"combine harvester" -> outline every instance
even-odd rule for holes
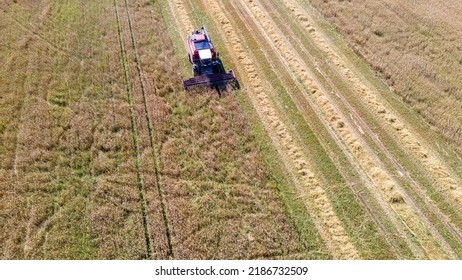
[[[231,69],[227,74],[225,71],[218,54],[213,47],[211,38],[209,36],[204,26],[202,26],[200,30],[197,30],[192,33],[187,42],[188,48],[188,58],[192,65],[192,70],[194,77],[183,81],[183,86],[185,91],[198,87],[205,86],[213,87],[219,92],[224,87],[230,85],[234,88],[239,88],[239,85],[235,76]]]

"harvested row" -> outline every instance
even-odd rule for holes
[[[321,61],[331,61],[331,56],[323,50],[314,51],[310,48],[310,52],[315,53],[315,59],[304,54],[305,58],[310,60],[312,64],[317,65],[329,75],[327,76],[316,67],[316,69],[327,82],[332,85],[336,96],[341,100],[347,111],[352,112],[354,116],[353,120],[355,124],[359,123],[361,133],[369,136],[373,144],[377,146],[378,150],[384,154],[398,174],[402,185],[406,187],[409,194],[419,206],[424,213],[426,212],[431,221],[442,235],[450,235],[453,237],[447,238],[453,248],[460,248],[461,240],[460,234],[456,228],[460,229],[461,223],[459,207],[446,198],[436,185],[437,182],[426,166],[406,157],[404,153],[408,153],[408,149],[398,141],[394,131],[390,131],[386,125],[383,130],[382,120],[377,118],[374,110],[371,111],[369,104],[363,100],[363,95],[356,95],[355,86],[350,86],[351,82],[338,70],[337,64],[322,63]],[[305,22],[300,22],[300,18],[294,17],[293,23],[299,23],[301,28],[306,31]],[[288,9],[284,12],[290,18],[293,13],[293,9]],[[316,46],[320,43],[310,39],[308,44]],[[377,91],[379,93],[392,94],[388,91]],[[402,106],[400,104],[392,103],[396,107]],[[367,77],[373,81],[375,79],[368,76]],[[408,121],[408,126],[414,122]],[[425,137],[435,137],[430,134]],[[301,39],[304,43],[309,40]],[[359,69],[353,68],[352,72]],[[326,42],[332,42],[325,38]],[[305,48],[302,52],[308,52]],[[313,28],[311,32],[315,32]],[[362,79],[366,79],[365,75]],[[460,253],[460,249],[456,250]]]
[[[264,30],[269,34],[276,47],[280,50],[285,61],[287,61],[301,79],[305,86],[310,89],[315,101],[329,120],[337,132],[347,145],[360,164],[375,184],[380,189],[383,196],[393,210],[396,211],[405,224],[416,234],[418,239],[423,243],[422,246],[427,249],[427,254],[432,258],[440,258],[439,251],[435,246],[432,240],[427,237],[426,229],[418,222],[421,218],[418,213],[413,202],[404,203],[411,200],[406,194],[405,198],[401,197],[403,190],[397,185],[386,171],[375,163],[379,160],[371,155],[369,149],[364,149],[357,136],[353,136],[351,126],[347,129],[346,120],[330,101],[317,81],[313,79],[311,74],[306,71],[307,67],[303,65],[300,59],[280,36],[281,32],[274,29],[274,25],[260,9],[254,1],[250,5],[255,19],[258,19]],[[438,238],[439,242],[443,242],[445,249],[451,252],[450,248],[439,235],[437,231],[432,228],[428,221],[424,223]],[[345,124],[339,127],[338,123]],[[400,189],[398,193],[395,189]],[[280,45],[284,43],[284,46]]]
[[[354,209],[359,211],[358,207],[365,207],[372,219],[381,230],[391,248],[395,248],[396,253],[400,254],[418,256],[422,257],[424,253],[413,243],[411,234],[397,218],[395,214],[380,197],[371,181],[354,159],[343,142],[339,138],[329,124],[328,120],[324,118],[313,101],[305,97],[308,93],[293,72],[286,64],[282,63],[284,59],[279,59],[278,50],[271,49],[271,42],[267,43],[263,34],[252,32],[256,40],[251,46],[257,45],[262,48],[267,59],[271,58],[271,65],[264,67],[273,69],[280,80],[284,82],[284,87],[291,90],[283,93],[277,98],[284,99],[286,94],[297,104],[296,108],[304,116],[298,121],[305,122],[316,129],[316,135],[335,163],[335,167],[332,166],[322,172],[324,176],[330,177],[329,173],[336,167],[348,181],[352,194],[358,198],[362,205],[355,204],[352,198],[348,200],[338,200],[339,191],[344,193],[348,191],[338,189],[330,195],[332,202],[348,204],[340,206],[346,209],[341,211],[350,227],[355,218],[346,214]],[[230,12],[234,9],[238,11],[238,18],[249,19],[245,23],[247,30],[256,30],[260,28],[254,25],[252,18],[237,2],[232,1],[232,5],[227,5]],[[367,247],[367,236],[356,230],[354,235],[358,234],[357,238],[362,239],[358,246],[374,255],[374,251],[384,248],[383,244],[373,249]],[[304,148],[308,151],[313,144],[306,143]],[[380,244],[379,238],[375,236],[375,246]],[[305,133],[301,127],[295,133]],[[288,111],[286,104],[281,111]],[[335,146],[325,143],[330,143],[334,140]],[[324,164],[321,162],[317,162],[318,167]],[[325,129],[327,133],[323,132],[321,126]],[[363,217],[363,221],[369,218]],[[399,239],[393,236],[401,236]],[[243,34],[244,39],[248,37]],[[408,251],[412,247],[412,252]],[[298,89],[293,91],[294,87]]]
[[[368,259],[395,258],[407,258],[418,255],[420,250],[413,242],[409,233],[396,218],[395,214],[379,199],[371,181],[356,163],[345,146],[330,127],[327,120],[321,119],[314,110],[316,106],[305,96],[307,92],[289,68],[279,59],[280,55],[272,49],[262,33],[258,32],[259,28],[241,5],[236,2],[224,2],[224,7],[233,20],[233,25],[240,30],[241,39],[249,49],[259,50],[252,52],[253,60],[258,62],[258,67],[274,89],[271,93],[276,102],[277,108],[291,126],[291,133],[296,137],[304,151],[312,156],[311,163],[316,172],[323,178],[323,184],[330,186],[326,191],[339,217],[361,253],[361,257]]]
[[[318,219],[317,227],[335,258],[358,258],[358,254],[352,242],[334,212],[331,204],[320,184],[318,180],[309,168],[308,160],[291,136],[275,110],[269,97],[266,91],[268,90],[264,85],[247,53],[242,46],[232,26],[220,6],[217,3],[213,2],[206,5],[210,10],[210,14],[213,14],[227,38],[232,42],[230,52],[234,54],[241,67],[243,73],[251,86],[251,99],[254,106],[265,126],[286,165],[292,173],[298,190],[302,195],[307,206],[312,215]]]
[[[195,28],[188,17],[186,13],[177,13],[175,17],[177,19],[178,19],[177,25],[180,29],[184,35],[186,37],[183,39],[186,39],[187,34],[193,30],[195,30]],[[180,11],[184,11],[185,9],[184,5],[182,0],[175,0],[173,1],[169,1],[170,9],[172,10],[174,9]]]
[[[315,28],[313,19],[299,6],[292,0],[283,0],[284,3],[288,9],[292,11],[294,15],[305,29],[314,43],[324,52],[327,54],[344,78],[350,82],[352,89],[356,89],[357,96],[361,96],[360,100],[364,102],[377,113],[382,121],[382,125],[395,135],[397,140],[421,163],[436,180],[436,185],[440,188],[453,200],[455,205],[459,205],[462,201],[462,181],[454,173],[440,158],[433,149],[418,140],[420,137],[404,122],[402,117],[397,115],[386,101],[382,99],[376,90],[358,78],[357,74],[344,61],[329,44],[323,35]]]
[[[316,89],[312,93],[315,97],[319,106],[326,116],[335,116],[329,119],[338,132],[356,156],[359,161],[363,166],[368,174],[378,187],[381,187],[382,193],[386,198],[388,194],[393,193],[393,188],[397,187],[396,182],[392,182],[391,177],[383,175],[386,173],[380,174],[378,166],[374,164],[376,160],[371,157],[364,156],[364,151],[361,146],[357,149],[358,144],[357,139],[350,140],[349,130],[342,127],[335,126],[338,120],[339,114],[338,110],[333,108],[325,98],[325,94],[320,95],[319,86],[303,71],[307,67],[301,65],[298,57],[283,45],[283,41],[278,34],[282,33],[279,31],[275,31],[270,21],[265,18],[265,16],[254,2],[251,3],[252,10],[256,19],[263,23],[263,29],[271,35],[271,39],[279,50],[284,50],[282,54],[285,60],[293,67],[308,89]],[[432,240],[427,238],[426,230],[418,223],[414,222],[419,220],[418,214],[412,208],[416,207],[411,201],[411,205],[404,204],[404,200],[393,200],[393,197],[389,198],[390,207],[399,213],[402,219],[404,219],[406,225],[410,227],[421,239],[425,247],[434,248],[427,251],[430,256],[438,258],[438,250],[434,245]],[[426,225],[430,227],[432,233],[438,236],[438,232],[432,229],[430,224],[426,220]],[[451,252],[450,248],[446,243],[445,248]],[[345,118],[339,120],[344,124]],[[441,237],[437,238],[444,244]],[[409,201],[409,199],[406,195],[406,200]]]
[[[440,194],[430,190],[428,186],[434,183],[434,179],[424,167],[405,155],[401,145],[395,141],[395,136],[391,135],[385,130],[381,128],[380,121],[375,115],[375,111],[370,111],[369,107],[361,104],[361,99],[356,100],[354,91],[331,64],[329,58],[321,51],[317,49],[310,39],[304,36],[305,30],[292,15],[290,9],[278,9],[277,13],[272,12],[273,19],[284,22],[289,18],[289,29],[284,26],[284,31],[299,53],[317,75],[319,81],[322,81],[333,98],[339,100],[343,110],[350,115],[351,119],[361,134],[365,136],[371,146],[375,148],[375,152],[383,154],[382,158],[392,171],[395,170],[395,177],[400,185],[404,187],[407,193],[434,226],[455,250],[460,255],[461,236],[456,228],[461,226],[461,220],[457,208],[449,205],[447,200]],[[273,11],[277,8],[270,1],[264,3],[265,8]],[[369,76],[364,76],[375,82],[379,80],[371,72]],[[399,107],[403,105],[395,101],[394,106]]]

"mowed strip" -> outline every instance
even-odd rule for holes
[[[328,245],[331,251],[336,258],[358,258],[358,254],[349,237],[334,212],[330,202],[315,176],[309,168],[308,160],[303,154],[301,150],[290,135],[282,122],[279,118],[266,92],[266,89],[251,61],[246,54],[233,28],[218,3],[213,2],[203,4],[209,8],[208,12],[214,15],[219,25],[229,39],[230,51],[237,58],[236,62],[241,66],[243,77],[246,77],[252,93],[250,98],[272,138],[286,165],[291,170],[298,189],[309,209],[313,214],[317,221],[318,229]]]
[[[407,196],[405,198],[410,204],[404,203],[401,197],[403,190],[399,187],[386,170],[376,163],[379,160],[371,153],[370,149],[365,149],[362,142],[352,133],[351,124],[348,128],[346,118],[342,117],[339,111],[324,92],[318,82],[313,79],[311,73],[304,69],[308,69],[294,52],[292,48],[287,46],[287,44],[279,34],[282,34],[267,17],[265,13],[260,9],[256,2],[251,2],[249,5],[255,19],[259,21],[263,29],[268,34],[267,40],[273,42],[274,47],[280,50],[284,59],[294,70],[308,89],[311,89],[311,93],[318,105],[343,139],[347,144],[359,163],[380,190],[385,199],[401,218],[414,234],[418,235],[424,247],[431,258],[440,258],[439,251],[435,246],[432,239],[428,239],[426,229],[418,221],[424,217],[419,216],[418,211]],[[437,230],[433,230],[427,221],[427,224],[434,235],[438,235]],[[444,244],[448,251],[452,254],[449,246]]]
[[[243,23],[247,30],[251,30],[254,37],[250,38],[245,34],[240,38],[252,39],[252,42],[246,42],[252,46],[258,45],[264,50],[259,57],[266,57],[270,63],[262,68],[270,68],[283,84],[284,88],[278,95],[279,99],[291,99],[296,104],[296,108],[303,117],[298,119],[293,117],[299,127],[295,131],[300,135],[306,133],[299,122],[304,122],[316,131],[316,136],[322,147],[328,151],[329,156],[335,163],[335,167],[331,166],[321,172],[324,178],[329,178],[333,172],[332,168],[337,168],[348,183],[352,195],[356,196],[361,205],[355,203],[354,196],[345,201],[345,196],[348,190],[334,189],[330,181],[331,200],[338,205],[343,203],[342,208],[343,220],[347,219],[349,226],[355,228],[354,223],[360,207],[364,207],[378,227],[389,244],[391,251],[410,256],[423,256],[423,251],[414,244],[411,233],[403,226],[394,213],[381,198],[379,193],[375,189],[374,185],[367,175],[348,150],[348,148],[330,125],[328,119],[324,118],[315,103],[306,96],[310,94],[288,65],[284,64],[278,49],[271,48],[270,42],[265,41],[265,34],[253,31],[259,29],[246,10],[236,0],[225,4],[231,14],[235,10],[234,18],[246,19]],[[361,247],[361,252],[370,257],[369,253],[378,258],[375,254],[383,251],[387,247],[380,243],[380,238],[374,237],[373,245],[368,242],[368,235],[372,233],[371,229],[367,229],[368,234],[364,234],[360,231],[354,231],[355,239],[360,240],[356,244]],[[314,144],[304,143],[307,152]],[[325,168],[322,162],[316,162],[317,167]],[[281,110],[290,112],[291,108],[286,106]],[[412,247],[412,254],[408,249]],[[355,210],[355,214],[349,213]],[[372,245],[374,249],[367,247]],[[316,154],[311,150],[312,155]],[[361,220],[364,222],[368,218]],[[238,21],[237,26],[241,25]]]
[[[408,185],[407,190],[408,194],[427,216],[429,220],[441,234],[459,254],[461,241],[460,232],[460,212],[456,203],[438,188],[438,182],[429,170],[427,166],[414,158],[405,157],[410,148],[402,144],[392,128],[395,118],[390,119],[391,126],[384,123],[382,118],[376,117],[376,110],[371,110],[368,102],[364,100],[370,97],[357,93],[359,84],[355,83],[342,93],[338,89],[334,90],[336,95],[354,116],[353,121],[358,122],[363,134],[368,135],[390,162],[397,173],[402,184]],[[325,64],[319,62],[324,60],[333,61],[331,52],[340,52],[320,30],[319,26],[312,26],[314,20],[303,14],[294,7],[289,6],[286,10],[287,16],[295,15],[291,21],[297,24],[309,34],[309,40],[319,53],[314,64],[323,64],[320,68],[325,69],[322,71],[330,72],[332,77],[327,77],[324,73],[320,72],[332,85],[340,83],[340,87],[352,85],[351,76],[345,76],[345,71],[339,68],[339,64],[350,68],[348,73],[356,75],[355,80],[369,86],[380,99],[379,94],[388,93],[392,95],[389,91],[380,91],[372,86],[373,81],[368,81],[364,73],[360,74],[358,70],[339,53],[336,53],[335,63]],[[312,38],[317,32],[322,38],[323,44]],[[330,51],[323,50],[322,46],[331,47]],[[391,111],[398,104],[388,105]],[[410,127],[413,123],[408,121],[406,126]],[[433,141],[424,144],[432,146]],[[453,171],[447,166],[449,172]],[[418,137],[415,131],[414,136]],[[320,71],[317,67],[315,71]],[[447,236],[449,233],[453,237]]]
[[[298,52],[300,56],[311,69],[331,97],[336,100],[339,107],[355,126],[359,133],[367,140],[369,145],[376,154],[380,155],[386,166],[402,188],[406,191],[406,195],[411,198],[415,208],[420,210],[419,216],[425,215],[424,223],[429,224],[432,232],[440,232],[434,236],[440,239],[444,237],[445,248],[451,246],[460,255],[460,236],[444,213],[450,213],[453,222],[460,222],[454,214],[453,209],[446,203],[442,203],[439,197],[437,205],[430,200],[424,190],[432,181],[431,176],[426,176],[426,172],[417,161],[409,161],[401,151],[401,145],[395,142],[393,136],[389,135],[375,120],[374,113],[370,114],[368,107],[363,107],[360,101],[356,102],[351,89],[347,83],[343,82],[341,75],[337,73],[334,66],[328,63],[329,59],[319,50],[315,46],[309,38],[305,36],[305,31],[292,16],[291,10],[283,8],[276,8],[276,1],[260,2],[271,16],[274,21],[281,26],[281,22],[287,22],[287,26],[280,27],[286,35],[286,38]]]
[[[281,8],[273,1],[261,2],[276,23],[287,22],[288,24],[281,27],[287,35],[286,39],[292,42],[292,46],[296,48],[301,57],[313,71],[317,78],[326,88],[326,92],[339,102],[338,103],[345,114],[350,116],[351,121],[377,154],[384,154],[381,158],[397,180],[398,184],[403,187],[407,194],[421,211],[427,218],[425,222],[433,225],[433,230],[437,230],[440,234],[439,238],[444,237],[449,245],[460,255],[461,237],[456,228],[460,226],[460,219],[454,209],[443,196],[428,189],[428,185],[435,184],[434,180],[425,168],[405,155],[401,144],[395,142],[395,136],[389,134],[386,130],[381,128],[380,121],[369,108],[356,99],[354,91],[338,72],[324,53],[317,48],[310,38],[305,36],[306,32],[289,9]],[[372,82],[378,82],[377,77],[372,77]]]
[[[376,112],[384,127],[394,135],[396,140],[405,147],[420,164],[435,178],[436,182],[435,187],[440,189],[453,201],[455,205],[460,205],[462,201],[462,180],[456,176],[449,166],[445,164],[437,153],[435,149],[418,139],[422,139],[419,135],[415,133],[403,117],[398,115],[373,87],[364,82],[357,72],[353,70],[351,65],[344,61],[321,32],[316,26],[311,16],[292,0],[284,0],[283,2],[307,32],[313,42],[317,45],[319,49],[326,53],[333,62],[339,73],[351,84],[351,88],[355,90],[361,101],[366,104]]]

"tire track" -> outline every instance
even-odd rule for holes
[[[249,57],[239,40],[235,31],[222,9],[216,2],[203,3],[208,9],[209,14],[213,14],[217,23],[226,35],[227,41],[230,42],[230,51],[235,54],[236,60],[241,67],[241,70],[251,85],[250,89],[252,93],[249,96],[257,112],[270,135],[286,166],[291,172],[303,200],[309,210],[315,217],[317,221],[317,228],[323,237],[335,258],[348,259],[358,259],[359,255],[337,216],[336,216],[331,203],[315,175],[309,168],[308,160],[298,145],[290,134],[278,115],[267,93],[268,90],[256,70],[253,62]],[[173,13],[187,15],[185,7],[179,0],[175,4],[176,11]],[[182,26],[193,26],[190,23]],[[179,16],[181,19],[185,16]],[[184,30],[185,33],[190,30]]]
[[[174,257],[170,231],[169,222],[166,211],[164,192],[161,183],[159,168],[158,155],[158,151],[153,134],[153,127],[152,122],[149,116],[149,113],[146,96],[145,81],[142,69],[141,68],[137,46],[133,30],[132,22],[132,18],[130,14],[128,0],[125,0],[126,16],[127,16],[130,35],[132,47],[134,52],[135,63],[138,76],[140,81],[141,93],[143,100],[143,104],[146,121],[148,129],[149,139],[151,150],[151,155],[153,163],[153,166],[155,173],[156,184],[161,205],[162,215],[166,232],[165,233],[167,237],[168,247],[168,256]]]
[[[134,153],[137,177],[138,195],[139,195],[141,212],[142,216],[144,231],[146,246],[146,255],[148,259],[152,257],[151,239],[148,228],[149,228],[146,207],[146,203],[143,184],[141,176],[141,169],[139,156],[138,135],[135,119],[133,104],[132,100],[133,96],[128,67],[128,60],[127,55],[123,41],[123,36],[120,18],[119,14],[118,1],[114,0],[114,5],[116,20],[119,43],[121,59],[121,62],[123,69],[125,79],[127,96],[127,102],[129,106],[130,118],[131,125],[132,129],[132,133],[134,149]]]
[[[455,256],[450,247],[423,215],[411,199],[384,168],[377,157],[373,155],[370,149],[364,145],[358,136],[353,132],[352,125],[348,123],[347,119],[340,113],[334,102],[330,99],[302,61],[293,49],[279,34],[282,34],[273,23],[259,7],[258,1],[241,1],[245,6],[249,14],[253,14],[255,21],[259,23],[261,32],[265,33],[268,42],[272,45],[274,49],[279,50],[284,62],[288,64],[302,81],[306,88],[310,89],[315,101],[325,116],[346,144],[358,162],[366,172],[379,190],[389,205],[396,213],[413,234],[418,238],[427,254],[430,258],[443,258],[438,248],[431,238],[428,238],[427,229],[431,231],[434,236],[446,249],[450,255]],[[424,221],[425,226],[420,223],[420,219]]]
[[[438,157],[436,152],[418,140],[420,138],[417,133],[413,132],[397,114],[392,110],[390,105],[370,86],[366,85],[331,46],[323,34],[315,28],[313,19],[297,4],[291,0],[283,0],[284,5],[288,8],[306,31],[312,40],[318,47],[322,51],[326,54],[333,63],[338,71],[346,80],[350,82],[357,95],[362,97],[359,99],[375,111],[379,117],[383,127],[392,132],[396,137],[395,139],[401,143],[425,168],[435,179],[438,186],[457,206],[462,204],[462,181],[454,175],[451,169]]]

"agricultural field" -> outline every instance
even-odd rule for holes
[[[0,225],[0,259],[462,259],[462,110],[461,61],[460,16],[462,5],[455,1],[431,1],[421,4],[396,1],[240,0],[108,0],[94,1],[72,0],[0,0]],[[205,24],[226,69],[233,69],[241,87],[220,92],[206,87],[184,92],[181,80],[192,76],[185,42],[190,33]]]

